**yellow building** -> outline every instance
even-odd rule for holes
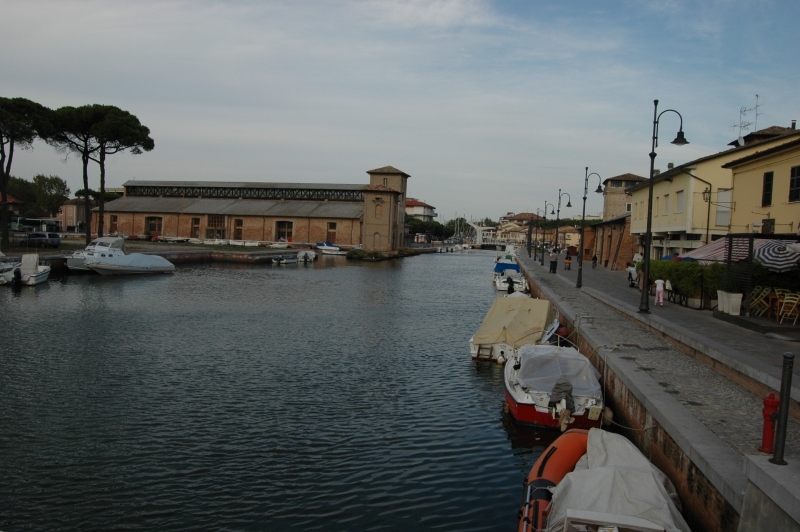
[[[668,165],[668,170],[655,176],[653,183],[652,232],[651,259],[675,253],[680,254],[701,246],[732,231],[731,208],[733,201],[733,179],[731,170],[722,166],[731,162],[800,138],[800,132],[794,129],[774,126],[747,135],[744,139],[745,144],[677,166]],[[627,189],[631,199],[631,234],[639,237],[641,250],[641,236],[646,234],[649,179]],[[733,227],[734,232],[744,229]]]
[[[733,184],[731,226],[735,232],[784,233],[797,233],[800,228],[800,139],[787,143],[740,158],[724,165],[724,168],[732,170]]]

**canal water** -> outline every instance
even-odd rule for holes
[[[468,339],[480,324],[496,293],[490,282],[495,252],[472,251],[374,263],[352,263],[340,257],[324,257],[312,265],[278,266],[202,265],[179,267],[174,275],[128,278],[72,275],[37,287],[0,290],[3,323],[0,332],[0,530],[48,529],[227,530],[513,530],[520,502],[522,480],[553,434],[517,428],[504,413],[501,367],[470,361]]]

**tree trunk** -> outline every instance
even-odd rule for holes
[[[83,179],[84,191],[86,191],[84,204],[85,210],[85,243],[87,247],[92,240],[91,223],[91,197],[89,193],[88,176],[89,152],[85,147],[82,153],[83,171]]]
[[[6,154],[4,145],[0,144],[0,209],[0,223],[2,234],[2,238],[0,248],[8,250],[10,245],[9,232],[9,223],[8,188],[10,180],[10,171],[13,155],[14,141],[9,138],[9,153]]]
[[[100,173],[100,192],[98,200],[98,205],[99,209],[98,214],[98,237],[104,237],[104,205],[105,183],[105,146],[101,146],[99,159]]]

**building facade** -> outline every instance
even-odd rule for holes
[[[742,232],[777,233],[800,233],[800,139],[738,159],[724,165],[724,168],[732,170],[732,193],[731,226],[744,229]]]
[[[727,163],[792,141],[800,137],[800,132],[790,128],[777,128],[773,126],[744,137],[745,144],[677,166],[670,165],[667,171],[655,175],[653,183],[652,227],[651,258],[656,259],[669,254],[680,254],[701,246],[731,231],[738,232],[745,230],[745,226],[740,227],[733,223],[731,216],[733,204],[733,179],[731,170],[724,167]],[[627,189],[632,203],[631,222],[631,233],[639,238],[646,233],[649,181],[645,181]]]
[[[400,249],[403,241],[405,197],[409,175],[390,166],[367,171],[371,179],[368,185],[170,181],[130,181],[124,184],[125,196],[105,205],[105,226],[109,234],[177,237],[275,242],[313,243],[325,241],[343,245],[361,245],[368,250],[388,252]],[[93,217],[93,230],[97,230],[97,218]]]
[[[647,180],[647,178],[629,173],[620,175],[603,180],[603,211],[602,220],[608,220],[613,219],[626,213],[631,212],[632,206],[632,202],[630,196],[626,193],[626,189]]]
[[[414,198],[407,198],[405,204],[405,211],[407,215],[423,221],[433,221],[438,215],[435,211],[435,207]]]

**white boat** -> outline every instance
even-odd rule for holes
[[[171,273],[175,271],[175,266],[169,261],[157,255],[149,255],[137,253],[127,255],[108,257],[99,257],[95,255],[86,258],[86,266],[99,273],[105,275],[140,274]]]
[[[603,396],[599,380],[599,374],[588,359],[572,347],[528,344],[522,346],[510,358],[504,369],[505,395],[510,414],[518,422],[548,427],[561,427],[562,432],[569,428],[599,428],[602,422]]]
[[[310,250],[302,250],[297,253],[297,258],[299,262],[312,262],[316,260],[317,256],[315,252]]]
[[[84,250],[73,252],[65,257],[66,266],[72,271],[91,271],[85,264],[86,257],[97,255],[102,257],[109,256],[125,256],[125,239],[117,237],[102,237],[94,240],[89,243]]]
[[[14,267],[3,272],[0,276],[0,284],[7,284],[11,285],[17,282],[23,285],[32,286],[46,282],[48,280],[51,269],[49,265],[40,264],[39,258],[39,254],[23,254],[20,263],[15,264]]]
[[[338,248],[334,249],[322,249],[321,252],[324,255],[338,255],[342,256],[347,255],[347,251]]]
[[[493,277],[492,282],[496,284],[499,278],[504,278],[510,275],[521,275],[521,271],[519,265],[514,262],[510,262],[502,261],[495,264],[493,272]]]
[[[273,243],[268,245],[267,247],[274,249],[285,249],[289,247],[289,243],[284,243],[276,242],[278,243]]]
[[[681,514],[680,500],[674,486],[667,476],[648,460],[630,441],[620,435],[594,428],[589,430],[585,455],[579,459],[573,470],[553,487],[547,520],[547,532],[557,532],[579,530],[607,530],[689,532],[690,528]]]
[[[283,265],[290,264],[295,264],[299,261],[297,257],[292,255],[287,255],[289,256],[284,256],[280,257],[280,259],[279,263]]]
[[[498,297],[493,303],[478,330],[470,339],[470,351],[473,359],[479,360],[503,362],[511,357],[520,346],[527,344],[545,344],[559,326],[558,312],[548,300],[517,297]]]
[[[514,292],[523,292],[527,290],[527,282],[524,276],[517,274],[508,274],[504,276],[498,276],[495,281],[496,289],[500,291],[508,292],[508,280],[510,279],[513,285]]]

